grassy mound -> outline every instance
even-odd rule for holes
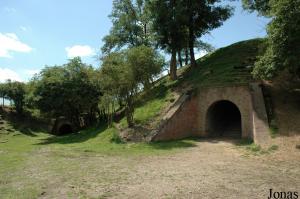
[[[180,76],[178,80],[172,82],[167,76],[158,81],[155,86],[147,96],[141,95],[134,116],[135,123],[139,125],[146,125],[152,122],[156,124],[161,118],[161,114],[165,108],[173,102],[174,102],[174,97],[176,92],[180,94],[180,90],[184,90],[184,87],[191,86],[195,88],[199,87],[233,85],[243,85],[253,81],[251,73],[254,63],[259,55],[264,51],[264,39],[254,39],[251,40],[239,42],[217,50],[197,60],[198,67],[193,69],[188,66],[183,67],[179,70]],[[122,127],[126,126],[126,122],[124,118],[121,122]]]
[[[254,62],[257,60],[257,56],[263,52],[265,47],[263,39],[254,39],[252,40],[244,41],[233,44],[227,47],[221,48],[197,60],[198,68],[192,69],[186,72],[187,73],[183,76],[184,81],[188,81],[192,84],[196,86],[208,86],[231,85],[237,85],[246,84],[252,81],[252,77],[251,73],[253,69]]]

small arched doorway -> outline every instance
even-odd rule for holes
[[[59,135],[65,135],[73,133],[73,130],[71,125],[69,124],[65,124],[67,123],[63,124],[59,127],[58,132]]]
[[[206,132],[207,130],[209,136],[212,137],[237,138],[241,138],[242,136],[242,129],[241,114],[239,108],[233,103],[229,101],[225,100],[221,100],[221,101],[216,102],[210,106],[206,114]]]

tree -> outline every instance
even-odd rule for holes
[[[186,0],[182,2],[182,7],[184,7],[184,11],[187,17],[186,18],[185,25],[188,29],[188,43],[190,54],[191,64],[192,68],[196,66],[196,62],[194,52],[195,44],[198,38],[199,38],[213,29],[218,27],[222,25],[224,21],[228,19],[232,14],[232,8],[228,6],[223,6],[219,4],[220,0],[205,0],[201,1],[197,0]]]
[[[105,94],[108,99],[104,102],[112,101],[110,102],[114,104],[111,106],[105,105],[109,107],[114,106],[115,102],[118,102],[124,106],[127,122],[129,127],[132,127],[134,124],[134,107],[137,93],[141,90],[141,85],[147,86],[149,82],[157,75],[159,74],[163,66],[163,59],[152,49],[148,47],[144,46],[140,46],[133,48],[129,49],[118,52],[114,52],[109,54],[102,59],[103,63],[100,72],[101,76],[100,77],[102,87]]]
[[[125,52],[114,52],[110,54],[103,58],[103,63],[101,69],[101,74],[100,78],[102,81],[103,88],[106,95],[111,97],[111,99],[116,98],[120,101],[124,102],[127,121],[129,127],[132,127],[134,123],[133,118],[134,108],[133,103],[134,97],[138,91],[137,84],[134,79],[133,72],[126,62]],[[111,101],[114,102],[114,100]]]
[[[182,49],[183,44],[182,44],[185,31],[184,23],[185,19],[184,11],[182,5],[182,0],[153,0],[150,5],[153,21],[153,28],[156,35],[157,45],[171,53],[170,70],[170,76],[172,80],[177,80],[177,70],[176,57],[176,53]]]
[[[150,16],[147,0],[113,0],[113,9],[110,17],[112,21],[113,25],[110,31],[109,35],[105,36],[103,40],[105,45],[102,48],[102,52],[105,54],[109,53],[113,50],[119,50],[123,47],[132,47],[142,45],[151,46],[153,38],[152,37],[152,32]]]
[[[1,87],[2,93],[2,97],[8,98],[9,99],[13,101],[16,109],[17,113],[22,114],[23,112],[24,107],[25,89],[25,84],[20,82],[15,81],[13,82],[9,80],[4,84],[3,83]]]
[[[249,11],[251,12],[256,11],[260,14],[258,15],[266,16],[270,16],[270,9],[271,9],[269,4],[270,2],[270,0],[242,0],[242,4],[244,9]]]
[[[2,99],[2,106],[4,106],[5,97],[6,99],[7,97],[7,88],[6,87],[7,85],[3,83],[0,83],[0,96]]]
[[[151,48],[150,48],[143,45],[133,48],[129,49],[127,52],[127,61],[130,66],[132,69],[135,81],[143,85],[143,86],[146,90],[150,88],[153,81],[156,76],[160,74],[162,67],[165,63],[164,58]]]
[[[300,48],[300,0],[270,0],[269,4],[270,8],[269,14],[272,16],[272,20],[268,26],[267,30],[268,34],[267,41],[267,48],[265,53],[259,59],[256,63],[253,73],[255,77],[266,79],[270,79],[274,77],[280,73],[278,72],[285,70],[290,72],[295,78],[300,78],[300,54],[299,56]]]
[[[32,98],[34,101],[33,103],[38,109],[52,117],[64,116],[72,122],[78,127],[81,127],[80,118],[81,114],[88,114],[91,120],[97,111],[99,101],[101,96],[101,92],[96,71],[89,65],[84,64],[79,57],[77,57],[70,60],[67,64],[60,66],[47,67],[31,82],[34,89],[33,90]]]

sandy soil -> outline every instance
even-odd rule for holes
[[[44,148],[32,155],[27,168],[22,174],[28,176],[32,181],[37,182],[42,186],[41,198],[144,198],[210,198],[267,198],[271,188],[277,191],[300,191],[300,150],[293,145],[300,142],[299,137],[292,137],[286,142],[281,139],[274,140],[279,146],[279,150],[271,154],[255,156],[238,147],[229,141],[211,140],[198,141],[195,147],[184,149],[180,152],[170,155],[145,157],[137,156],[122,157],[116,156],[103,156],[95,153],[79,154],[73,153],[48,151]],[[20,181],[19,187],[23,185]],[[287,147],[284,143],[289,143]]]

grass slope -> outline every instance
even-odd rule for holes
[[[251,73],[253,65],[256,60],[258,55],[262,53],[264,49],[264,39],[254,39],[252,40],[244,41],[233,44],[227,47],[221,48],[212,53],[205,56],[197,60],[198,68],[192,69],[186,72],[183,79],[187,81],[196,86],[217,86],[242,84],[246,84],[252,81],[252,77]]]
[[[242,41],[220,49],[203,57],[197,61],[199,67],[191,69],[188,65],[182,68],[177,71],[181,74],[179,79],[175,81],[171,81],[169,77],[165,77],[156,83],[156,85],[147,96],[141,95],[139,102],[134,114],[134,119],[137,125],[146,125],[152,122],[156,124],[160,119],[160,114],[164,108],[174,101],[173,94],[174,96],[174,90],[178,90],[179,87],[183,87],[190,85],[195,88],[200,87],[234,85],[243,85],[253,81],[251,73],[253,65],[257,58],[264,50],[264,39],[254,39],[246,41]],[[126,127],[126,122],[124,118],[121,122],[122,127]]]

